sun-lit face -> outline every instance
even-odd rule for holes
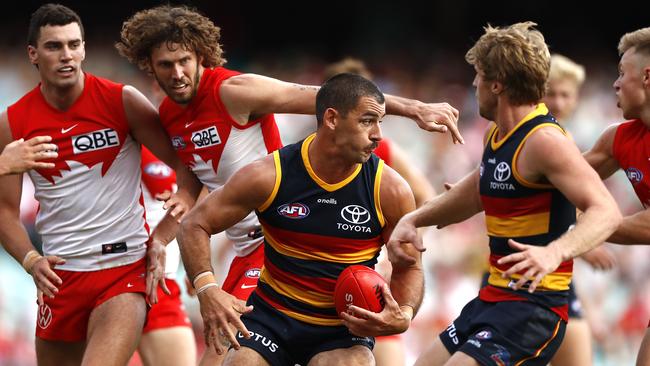
[[[177,44],[171,44],[163,43],[152,50],[151,59],[151,69],[154,76],[162,89],[168,97],[177,103],[182,104],[188,104],[196,94],[203,69],[195,52],[188,50]]]
[[[645,72],[650,65],[648,57],[636,53],[634,48],[629,48],[623,55],[619,63],[619,75],[613,85],[616,91],[617,101],[617,105],[622,111],[625,118],[630,119],[639,118],[642,110],[644,106],[648,101],[644,84]]]
[[[28,46],[28,53],[31,63],[37,66],[42,80],[43,84],[57,88],[69,88],[74,86],[81,82],[82,75],[81,64],[85,57],[85,51],[80,28],[78,23],[74,22],[63,26],[55,26],[47,25],[40,28],[40,34],[35,46]]]
[[[571,79],[556,79],[554,80],[549,80],[547,93],[543,101],[547,106],[553,116],[555,116],[558,121],[565,121],[569,119],[575,110],[578,102],[579,94],[579,87],[576,81]]]
[[[492,92],[492,82],[485,79],[485,73],[477,66],[475,66],[476,74],[472,85],[476,88],[476,95],[479,107],[479,115],[489,120],[494,120],[497,106],[497,95]]]
[[[361,97],[356,107],[345,116],[338,115],[338,119],[335,130],[335,143],[341,152],[354,163],[362,163],[368,160],[382,138],[381,130],[380,126],[381,120],[385,114],[385,104],[381,104],[371,97]]]

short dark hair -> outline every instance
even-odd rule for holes
[[[81,32],[82,40],[84,40],[84,29],[80,18],[78,14],[66,6],[59,4],[49,3],[41,6],[31,15],[28,33],[28,45],[35,46],[40,35],[40,31],[41,27],[49,25],[52,26],[63,26],[72,23],[78,23]]]
[[[319,128],[322,125],[324,114],[327,109],[331,108],[335,109],[344,116],[356,107],[361,97],[370,97],[375,99],[379,104],[385,104],[385,98],[383,94],[373,82],[359,75],[348,73],[343,73],[334,76],[326,81],[319,90],[316,97],[316,116]]]

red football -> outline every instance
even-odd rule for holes
[[[381,312],[385,304],[381,288],[386,282],[380,274],[368,267],[360,265],[351,265],[341,272],[337,280],[334,293],[334,300],[337,314],[347,311],[348,305],[353,305],[374,312]]]

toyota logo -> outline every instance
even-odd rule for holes
[[[499,182],[503,182],[509,179],[511,174],[511,173],[509,165],[505,162],[500,162],[496,167],[494,173],[494,179]]]
[[[344,207],[341,211],[341,215],[344,220],[350,223],[355,224],[364,224],[370,220],[370,214],[367,209],[361,206],[357,205],[349,205]]]
[[[50,324],[52,319],[52,315],[51,310],[47,304],[43,304],[45,305],[40,306],[39,310],[38,319],[38,323],[39,327],[43,329],[47,328]]]

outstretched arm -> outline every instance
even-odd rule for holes
[[[210,235],[223,231],[245,218],[250,212],[261,206],[271,194],[275,185],[275,168],[273,156],[269,155],[242,168],[231,177],[223,187],[211,193],[191,210],[182,222],[178,239],[184,266],[197,292],[205,327],[206,344],[213,346],[219,355],[225,351],[219,339],[221,333],[238,350],[239,344],[229,325],[231,324],[248,338],[249,333],[240,319],[241,314],[251,311],[252,307],[246,307],[244,302],[227,293],[216,286],[210,259],[210,250],[209,241]]]
[[[240,124],[245,124],[261,115],[276,113],[315,114],[315,100],[319,87],[290,83],[255,74],[243,74],[229,78],[222,83],[219,92],[224,105],[233,118]],[[465,143],[457,128],[458,111],[447,103],[426,103],[416,100],[389,95],[385,95],[386,99],[386,113],[401,116],[414,120],[420,128],[435,132],[445,132],[450,131],[454,142]]]
[[[54,167],[54,163],[41,161],[43,160],[56,158],[58,155],[56,151],[56,145],[48,143],[52,140],[50,136],[38,136],[25,141],[22,139],[17,140],[10,143],[5,146],[0,155],[0,176],[11,174],[15,174],[22,173],[31,169],[36,169],[41,168],[45,169]]]

